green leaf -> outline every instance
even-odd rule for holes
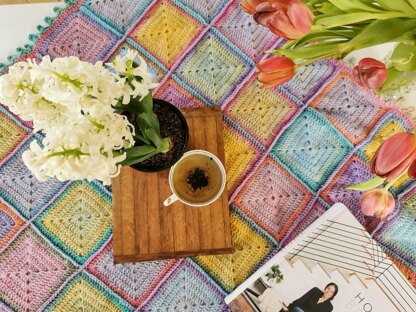
[[[389,68],[388,69],[388,73],[386,81],[384,83],[380,89],[380,92],[383,93],[389,90],[390,88],[394,83],[402,74],[402,72],[393,67]]]
[[[377,2],[380,6],[389,11],[399,11],[408,14],[408,15],[413,17],[416,12],[415,8],[408,4],[409,3],[405,0],[377,0]]]
[[[364,182],[360,184],[352,185],[345,188],[347,190],[351,190],[366,191],[377,187],[384,183],[385,179],[386,178],[376,177],[368,181]]]
[[[148,113],[149,114],[153,112],[153,103],[152,94],[150,90],[149,93],[141,100],[140,100],[136,97],[137,98],[132,98],[128,104],[127,105],[121,104],[118,103],[115,107],[115,108],[131,112],[138,114],[144,113]]]
[[[310,59],[319,58],[326,58],[334,56],[336,54],[338,43],[325,43],[318,44],[313,46],[305,47],[301,47],[297,49],[287,50],[277,49],[276,54],[283,55],[294,60]]]
[[[137,140],[142,142],[146,144],[151,144],[151,143],[149,139],[144,137],[143,135],[139,134],[135,134],[134,137],[135,140],[137,141]]]
[[[144,136],[150,139],[152,139],[151,138],[147,136],[146,131],[147,127],[153,129],[157,136],[160,136],[160,125],[158,120],[156,116],[153,112],[149,114],[144,112],[138,115],[137,116],[137,122],[141,131]]]
[[[413,30],[416,26],[416,19],[398,18],[390,18],[392,19],[378,20],[373,22],[367,26],[353,39],[346,43],[340,44],[336,55],[341,58],[352,51],[371,46],[387,42],[392,42],[404,34]]]
[[[367,13],[369,12],[360,12],[356,13],[350,13],[346,14],[327,17],[317,20],[317,24],[325,28],[331,28],[339,26],[353,24],[365,21],[372,20],[382,20],[389,19],[397,17],[405,17],[405,13],[397,12]],[[384,36],[378,36],[382,38]]]
[[[126,154],[126,158],[131,158],[138,157],[149,154],[150,153],[156,150],[156,148],[152,145],[143,145],[139,146],[135,146],[124,150]]]
[[[359,0],[329,0],[332,4],[341,10],[348,13],[363,12],[371,12],[375,13],[382,12],[382,11],[371,6],[363,3]]]
[[[415,9],[416,9],[416,0],[408,0],[409,4]]]
[[[399,71],[415,71],[416,69],[416,45],[411,46],[401,43],[395,48],[395,49],[390,59],[391,62],[394,67]]]

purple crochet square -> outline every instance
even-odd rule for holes
[[[205,106],[202,101],[198,99],[193,95],[182,87],[176,81],[170,78],[156,91],[155,98],[162,99],[171,103],[180,108],[190,108],[203,107]]]
[[[81,11],[76,11],[64,17],[66,18],[60,24],[58,22],[55,27],[48,28],[49,35],[38,42],[40,54],[49,55],[53,58],[71,56],[78,56],[82,61],[94,62],[105,59],[107,55],[119,39],[117,35],[106,28]]]
[[[279,41],[281,40],[278,36],[274,35],[269,29],[258,24],[254,20],[252,16],[244,12],[241,7],[240,2],[236,1],[226,9],[225,13],[221,17],[216,23],[215,25],[225,37],[238,47],[255,61],[259,61],[262,56],[264,56],[263,51],[270,49]]]
[[[229,311],[224,301],[225,293],[211,278],[190,260],[185,260],[170,274],[169,278],[165,280],[154,295],[139,311],[167,311],[173,309],[179,311],[201,311],[212,312]]]
[[[168,260],[140,262],[133,264],[113,264],[112,240],[89,264],[87,269],[101,280],[115,292],[135,307],[137,307],[145,301],[162,280],[164,276],[168,274],[177,264],[178,260]]]
[[[360,205],[360,199],[363,192],[344,189],[348,186],[366,181],[374,177],[369,170],[369,166],[360,158],[354,154],[333,178],[327,187],[323,191],[321,194],[322,198],[331,205],[337,202],[345,204],[363,226],[370,230],[374,227],[377,222],[373,217],[367,217],[361,212]]]
[[[385,113],[386,109],[381,106],[378,99],[363,90],[354,82],[350,76],[344,74],[340,74],[328,84],[325,87],[319,95],[313,99],[310,105],[329,119],[349,140],[355,144],[360,142],[367,137],[376,124]]]
[[[255,172],[245,184],[235,200],[237,206],[245,213],[263,228],[271,234],[276,240],[280,241],[287,233],[289,229],[312,199],[312,194],[304,185],[285,170],[272,159],[268,156],[255,171]]]
[[[297,71],[295,77],[281,86],[302,101],[305,105],[311,97],[316,94],[316,93],[329,78],[333,75],[336,70],[335,65],[331,62],[326,60],[324,61],[319,61],[300,68]]]
[[[9,204],[15,208],[28,219],[34,216],[39,210],[43,209],[48,202],[62,189],[65,183],[52,178],[45,182],[39,182],[24,164],[22,158],[22,153],[29,148],[29,144],[33,139],[29,139],[18,151],[13,157],[8,160],[4,165],[0,167],[0,196]],[[32,138],[36,138],[39,142],[39,137],[36,135]]]
[[[16,240],[0,255],[0,298],[7,304],[14,309],[21,311],[35,311],[56,291],[63,282],[74,270],[74,266],[60,254],[38,234],[30,228],[20,234]]]

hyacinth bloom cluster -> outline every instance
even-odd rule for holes
[[[371,173],[378,175],[373,179],[360,184],[350,186],[347,189],[359,190],[364,192],[361,198],[361,208],[364,214],[381,218],[382,220],[386,220],[387,216],[394,210],[395,202],[393,195],[388,190],[396,181],[406,174],[411,178],[416,178],[416,135],[412,133],[401,132],[393,135],[383,142],[374,155],[371,162]],[[381,187],[382,184],[387,184],[383,187]]]
[[[101,62],[92,63],[84,62],[73,56],[51,60],[49,56],[45,56],[39,63],[33,60],[17,63],[9,68],[8,73],[0,77],[0,101],[9,107],[11,111],[25,120],[33,123],[34,131],[41,131],[43,139],[39,142],[34,139],[30,144],[30,148],[23,153],[23,161],[39,180],[43,181],[55,176],[58,180],[97,179],[107,184],[119,173],[121,163],[126,157],[124,151],[134,145],[134,128],[125,117],[115,112],[114,106],[128,104],[131,98],[144,98],[155,85],[144,61],[133,51],[129,50],[124,56],[117,56],[115,60],[105,65]],[[140,66],[133,66],[133,61],[140,58]]]
[[[276,60],[265,65],[256,66],[261,74],[266,67],[267,77],[259,75],[259,81],[263,82],[267,88],[286,82],[292,78],[297,68],[321,59],[332,58],[343,58],[352,51],[389,42],[396,42],[396,47],[386,64],[371,58],[364,59],[354,69],[354,77],[361,86],[370,88],[380,93],[388,93],[403,84],[409,84],[416,71],[416,41],[415,37],[416,21],[416,0],[396,0],[392,1],[376,0],[372,1],[362,0],[347,1],[341,0],[243,0],[241,6],[247,13],[252,15],[256,22],[266,27],[275,34],[288,40],[284,45],[275,50],[266,51]],[[273,71],[281,79],[268,79]],[[289,60],[293,66],[289,72],[288,68]]]

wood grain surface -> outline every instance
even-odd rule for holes
[[[163,206],[163,201],[172,194],[168,182],[169,169],[154,173],[146,173],[135,170],[130,167],[123,167],[119,176],[113,180],[112,186],[113,194],[113,254],[115,263],[185,257],[200,255],[231,253],[232,249],[228,201],[228,195],[226,190],[214,203],[203,207],[194,207],[188,206],[178,201],[167,207]],[[187,109],[182,110],[187,120],[190,132],[188,150],[199,149],[206,150],[218,156],[224,164],[224,146],[222,128],[222,114],[220,108],[207,108]]]

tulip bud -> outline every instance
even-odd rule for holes
[[[278,1],[274,0],[261,3],[257,5],[253,16],[256,22],[269,28],[275,34],[289,40],[301,38],[310,31],[312,23],[314,17],[313,14],[307,6],[301,0],[282,0]]]
[[[383,142],[374,155],[371,162],[371,172],[381,177],[385,177],[387,182],[393,181],[408,169],[410,174],[416,173],[416,168],[414,164],[411,171],[409,168],[416,159],[416,135],[412,133],[402,132],[391,136]]]
[[[258,73],[258,80],[263,83],[265,88],[272,88],[289,80],[294,76],[295,72],[295,65],[293,61],[283,56],[275,56],[261,61],[256,65]]]
[[[388,214],[392,213],[395,207],[395,200],[391,193],[386,190],[387,189],[381,188],[377,188],[365,192],[362,196],[360,201],[361,205],[361,209],[364,214],[368,216],[373,216],[381,219],[386,222]]]
[[[353,68],[353,75],[356,82],[362,86],[367,87],[373,89],[377,89],[381,87],[384,83],[387,78],[387,74],[388,72],[384,63],[381,62],[372,58],[364,58],[360,60],[358,65]]]

